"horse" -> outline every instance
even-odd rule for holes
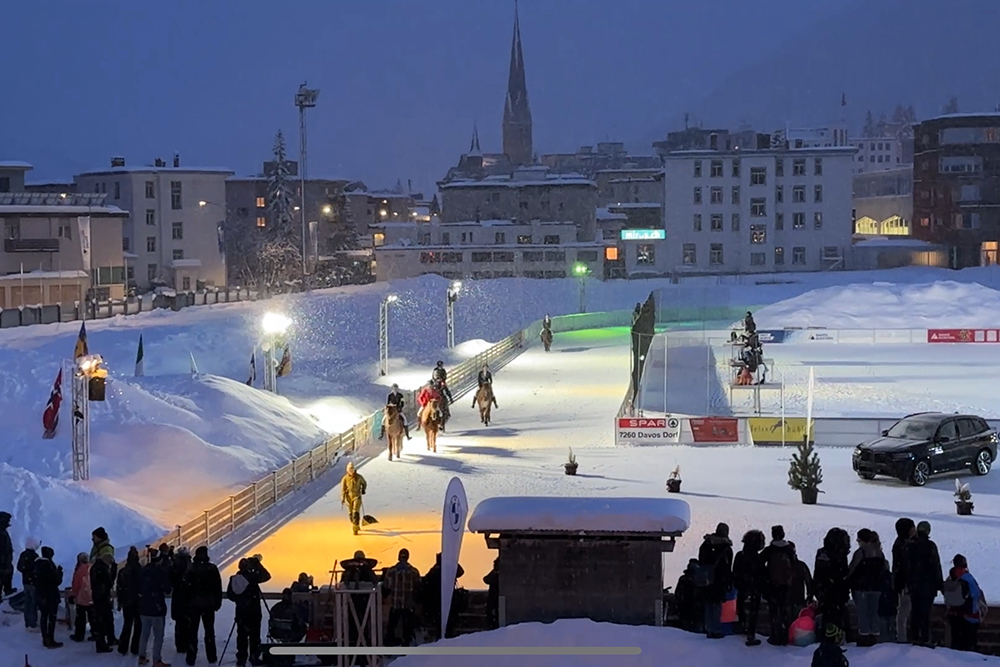
[[[398,460],[401,455],[404,428],[402,415],[399,412],[397,406],[389,404],[385,407],[384,414],[384,426],[386,434],[388,437],[388,459],[392,462],[394,455]]]
[[[425,434],[428,451],[436,453],[436,448],[437,436],[443,422],[443,417],[438,399],[431,399],[420,412],[420,424]]]
[[[491,419],[491,410],[495,401],[495,397],[490,383],[484,383],[477,391],[474,400],[474,405],[478,404],[481,421],[482,424],[489,426]]]
[[[551,329],[547,328],[543,328],[540,334],[540,337],[543,344],[545,352],[549,352],[553,341],[553,335]]]

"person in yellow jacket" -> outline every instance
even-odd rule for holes
[[[363,476],[356,472],[353,462],[348,462],[346,469],[346,473],[342,479],[341,486],[341,493],[342,505],[347,507],[354,535],[358,534],[360,529],[362,497],[366,492],[367,484]]]

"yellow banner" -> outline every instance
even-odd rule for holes
[[[796,444],[802,441],[805,435],[806,427],[806,419],[799,417],[786,418],[752,417],[748,419],[751,436],[755,445],[771,445]],[[814,441],[814,432],[815,424],[813,424],[809,434],[810,441]]]

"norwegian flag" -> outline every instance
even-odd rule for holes
[[[61,388],[63,375],[61,368],[56,379],[47,404],[43,414],[43,426],[45,430],[43,434],[43,438],[50,439],[54,437],[57,429],[59,418],[59,414],[62,398],[62,392]]]

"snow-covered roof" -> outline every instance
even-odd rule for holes
[[[0,161],[0,169],[9,169],[30,170],[34,168],[30,163],[22,161]]]
[[[659,175],[663,173],[662,167],[637,167],[627,168],[618,168],[602,169],[595,172],[598,174],[653,174]]]
[[[858,149],[854,146],[809,146],[809,147],[781,149],[776,148],[760,149],[722,150],[700,149],[692,149],[671,151],[663,156],[665,160],[676,160],[697,157],[709,158],[736,157],[772,156],[783,157],[791,155],[795,157],[813,153],[827,153],[847,155],[853,155]]]
[[[446,252],[451,251],[460,252],[468,250],[472,251],[515,250],[563,250],[569,248],[604,248],[607,244],[601,241],[569,241],[556,244],[521,244],[513,243],[497,244],[493,243],[473,244],[453,244],[449,245],[435,244],[420,245],[412,239],[406,238],[392,244],[386,244],[373,248],[377,251],[386,250],[419,250],[423,251]]]
[[[596,210],[596,220],[627,220],[627,214],[610,211],[610,207],[598,207]]]
[[[583,186],[596,187],[596,182],[583,177],[563,178],[552,177],[543,179],[517,180],[505,177],[489,178],[482,180],[467,180],[457,181],[441,184],[441,189],[460,188],[476,188],[505,186],[510,188],[556,186]]]
[[[105,215],[126,217],[129,213],[115,206],[97,206],[45,205],[14,204],[10,205],[0,205],[0,215],[7,214],[20,214],[24,215],[33,214],[68,215]]]
[[[314,175],[310,173],[307,176],[307,182],[319,181],[328,182],[342,182],[351,183],[357,180],[341,176],[321,175]],[[269,177],[262,174],[253,174],[249,175],[234,175],[227,178],[227,181],[255,182],[268,182]],[[287,177],[289,182],[300,182],[300,177],[291,175]]]
[[[80,271],[67,270],[65,271],[34,271],[4,275],[0,275],[0,280],[42,279],[85,279],[89,277],[88,272]]]
[[[662,208],[663,204],[655,202],[641,202],[637,203],[627,202],[622,203],[612,204],[607,205],[609,209],[627,209]]]
[[[663,534],[682,533],[690,527],[690,506],[683,500],[659,498],[583,498],[561,497],[529,497],[513,496],[488,498],[477,505],[468,522],[469,530],[482,533],[515,532],[528,532],[643,533]]]
[[[995,119],[1000,119],[1000,112],[960,112],[962,113],[944,114],[923,119],[920,123],[931,121],[950,119],[975,118],[979,117]]]
[[[929,250],[941,247],[921,240],[908,238],[876,237],[874,238],[869,238],[859,241],[854,244],[857,247],[900,247],[921,248]]]
[[[177,260],[172,260],[172,267],[176,269],[179,268],[197,268],[202,266],[202,263],[200,259],[179,259]]]
[[[175,168],[171,166],[159,167],[146,165],[148,166],[116,167],[105,169],[87,171],[79,173],[76,177],[84,177],[108,175],[135,173],[174,173],[178,174],[189,173],[207,173],[231,175],[235,173],[232,169],[219,167],[186,167],[184,166]]]

